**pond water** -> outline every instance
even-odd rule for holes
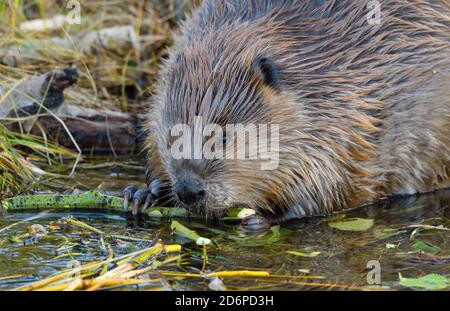
[[[197,273],[203,268],[207,271],[264,270],[277,277],[266,278],[246,277],[223,278],[223,285],[228,289],[310,290],[315,289],[370,289],[368,280],[377,281],[378,271],[382,289],[406,289],[399,282],[399,272],[404,277],[415,278],[434,273],[449,277],[450,271],[450,231],[438,228],[450,228],[450,189],[432,194],[395,199],[370,206],[327,217],[318,217],[292,222],[258,234],[247,232],[236,223],[179,219],[184,225],[213,240],[214,244],[207,249],[207,264],[203,267],[203,249],[186,239],[172,234],[170,227],[170,220],[134,219],[124,214],[107,212],[99,210],[48,211],[44,214],[25,212],[11,212],[0,217],[0,290],[5,290],[48,277],[69,267],[74,260],[83,263],[108,258],[108,251],[98,238],[79,230],[58,230],[35,240],[18,242],[11,238],[25,233],[32,224],[39,224],[47,228],[57,220],[70,215],[74,218],[105,232],[148,240],[157,237],[166,244],[182,244],[182,259],[162,267],[165,271]],[[99,161],[81,165],[73,179],[57,178],[46,183],[46,189],[57,191],[68,189],[91,190],[97,188],[119,196],[123,187],[129,184],[143,185],[143,168],[136,162],[118,161],[114,163]],[[159,283],[117,288],[124,290],[146,289],[187,290],[207,290],[210,282],[207,278],[164,276]],[[373,219],[373,225],[363,231],[346,231],[331,227],[330,222],[335,223],[350,218]],[[136,242],[113,241],[109,244],[116,256],[133,252],[147,246],[149,242],[144,241]],[[5,227],[13,224],[12,228],[1,231]],[[71,247],[65,248],[68,241],[72,242]],[[33,216],[39,218],[26,220]]]

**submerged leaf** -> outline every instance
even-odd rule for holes
[[[376,239],[381,240],[386,239],[393,236],[405,233],[407,232],[406,230],[402,230],[391,228],[384,228],[382,229],[375,229],[373,230],[373,234]]]
[[[279,242],[282,236],[286,236],[292,233],[292,231],[288,229],[282,228],[278,225],[271,227],[269,232],[259,235],[255,237],[251,236],[252,237],[238,238],[229,236],[229,238],[239,242],[241,246],[246,246],[250,247],[271,244]]]
[[[425,276],[418,278],[403,278],[401,274],[399,273],[400,284],[406,287],[415,288],[422,288],[432,290],[438,290],[447,288],[448,284],[448,281],[446,277],[438,274],[429,274]]]
[[[415,240],[414,244],[412,245],[413,249],[422,251],[422,252],[434,254],[438,253],[441,249],[438,247],[428,242],[420,240]]]
[[[349,218],[342,221],[328,222],[329,226],[336,229],[344,231],[365,231],[369,229],[373,226],[374,222],[374,220],[372,219],[356,218]]]

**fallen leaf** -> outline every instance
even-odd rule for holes
[[[340,221],[330,222],[328,223],[330,227],[340,230],[345,231],[365,231],[369,229],[373,226],[374,222],[374,220],[372,219],[356,218],[350,218]]]
[[[420,240],[415,240],[414,244],[412,245],[413,249],[423,251],[421,252],[427,253],[434,254],[438,253],[441,249],[438,247],[428,242]]]
[[[438,290],[447,288],[448,284],[448,281],[446,277],[438,274],[429,274],[422,277],[416,278],[403,278],[401,274],[399,273],[400,284],[406,287],[413,288],[422,288],[430,290]]]
[[[390,228],[378,229],[377,228],[373,230],[373,234],[376,239],[379,240],[385,239],[396,235],[405,233],[407,232],[406,230],[402,230]]]

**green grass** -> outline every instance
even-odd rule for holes
[[[29,135],[11,132],[4,126],[0,123],[0,197],[10,196],[20,191],[26,190],[26,182],[34,178],[33,167],[32,160],[46,158],[50,164],[54,164],[58,156],[75,157],[74,153],[68,150],[48,143],[36,137]]]

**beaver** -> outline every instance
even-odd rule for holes
[[[162,66],[161,78],[148,111],[147,130],[149,189],[127,188],[124,193],[126,207],[130,199],[134,199],[134,214],[152,203],[163,204],[169,202],[209,215],[218,215],[231,207],[247,206],[256,210],[258,215],[244,222],[249,226],[257,226],[315,215],[323,215],[368,204],[390,196],[430,192],[450,186],[450,2],[446,0],[389,0],[371,1],[349,0],[314,0],[308,1],[286,0],[205,0],[182,25]],[[270,170],[261,170],[262,159],[175,158],[171,148],[174,141],[171,130],[177,124],[184,124],[193,129],[196,116],[224,128],[228,124],[278,124],[278,167]],[[224,130],[222,136],[214,138],[225,147],[235,141],[236,134]]]

